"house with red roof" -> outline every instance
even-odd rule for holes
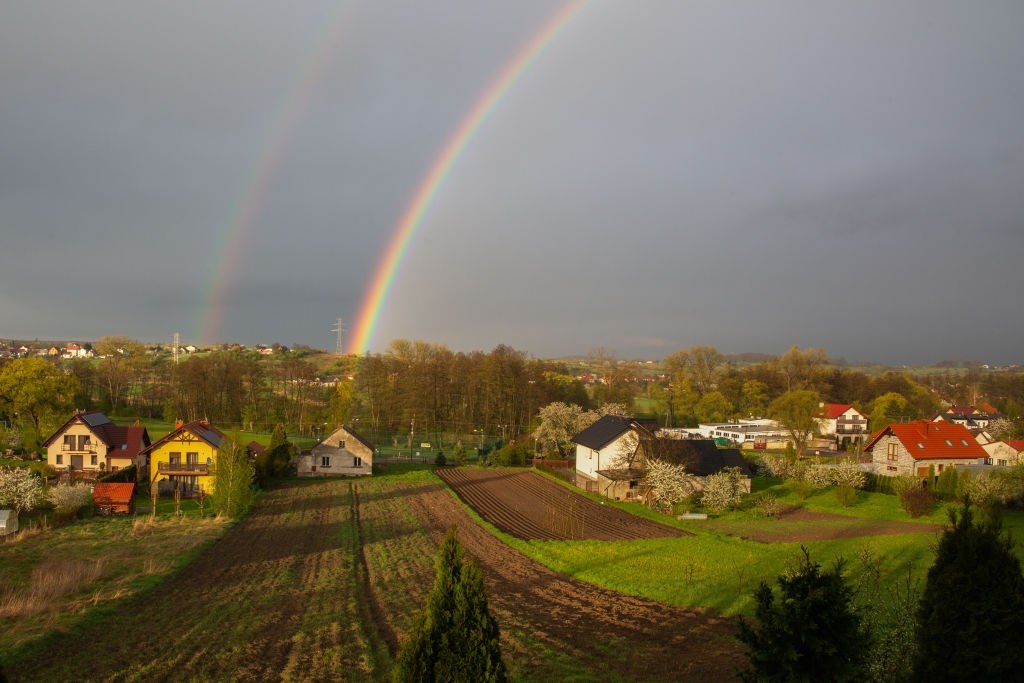
[[[821,406],[821,416],[817,418],[819,433],[834,440],[836,449],[845,451],[865,443],[870,437],[867,418],[850,404],[823,404]]]
[[[985,403],[978,405],[961,406],[951,405],[942,413],[935,415],[934,421],[945,421],[963,425],[975,433],[987,428],[992,421],[1004,417],[995,407]]]
[[[145,463],[140,460],[142,451],[151,444],[147,429],[141,425],[125,426],[115,425],[106,415],[98,411],[76,411],[69,420],[51,435],[42,445],[46,450],[48,463],[59,471],[81,474],[86,477],[94,477],[103,472],[115,471],[132,465],[138,465],[140,472],[145,469]]]
[[[865,452],[871,453],[873,469],[876,474],[892,476],[913,475],[926,478],[932,466],[937,476],[945,468],[960,465],[986,464],[989,456],[966,427],[960,424],[919,420],[905,424],[892,424],[878,431],[865,446]]]

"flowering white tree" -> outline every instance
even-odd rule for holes
[[[648,506],[670,506],[693,494],[696,488],[694,477],[688,474],[683,466],[669,463],[656,459],[647,459],[645,476],[642,481],[645,490]]]
[[[30,511],[39,503],[42,486],[40,478],[33,475],[29,468],[17,467],[5,468],[0,468],[0,508],[11,508],[19,515],[23,511]]]
[[[588,426],[593,423],[590,413],[584,411],[579,405],[560,402],[552,402],[541,408],[538,413],[539,424],[533,435],[544,451],[557,450],[560,457],[567,457],[570,451],[573,437]]]
[[[92,489],[88,484],[82,483],[75,484],[59,484],[50,488],[46,496],[58,512],[76,512],[90,503],[92,499]]]
[[[725,467],[718,473],[706,477],[701,502],[707,508],[713,511],[718,512],[726,509],[739,507],[745,490],[742,481],[742,473],[738,467]]]

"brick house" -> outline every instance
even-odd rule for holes
[[[987,463],[988,455],[966,427],[960,424],[920,420],[904,424],[892,424],[877,432],[865,446],[865,451],[870,453],[873,469],[876,474],[892,476],[913,475],[920,477],[928,477],[929,467],[934,466],[936,476],[946,467],[960,465],[974,465]]]

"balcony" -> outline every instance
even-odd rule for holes
[[[157,468],[159,473],[171,475],[175,474],[190,475],[205,475],[209,474],[209,465],[197,463],[171,463],[159,462]]]

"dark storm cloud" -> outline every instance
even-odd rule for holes
[[[1020,362],[1013,272],[1024,253],[1024,135],[1024,90],[1020,86],[1024,11],[1018,3],[775,3],[750,6],[682,2],[621,5],[595,0],[539,57],[487,119],[440,189],[404,261],[373,345],[379,351],[394,337],[420,338],[470,350],[507,343],[539,356],[580,353],[597,346],[653,357],[700,342],[726,350],[779,352],[791,344],[823,346],[838,356],[922,363],[950,356]],[[333,346],[333,319],[354,320],[388,239],[431,163],[480,94],[519,48],[558,10],[558,3],[305,3],[296,7],[246,3],[103,3],[23,3],[8,8],[0,28],[0,198],[3,252],[0,262],[0,335],[85,338],[121,332],[149,340],[196,333],[221,262],[225,237],[245,200],[256,211],[242,242],[221,329],[228,339]],[[260,168],[269,182],[254,194]]]

